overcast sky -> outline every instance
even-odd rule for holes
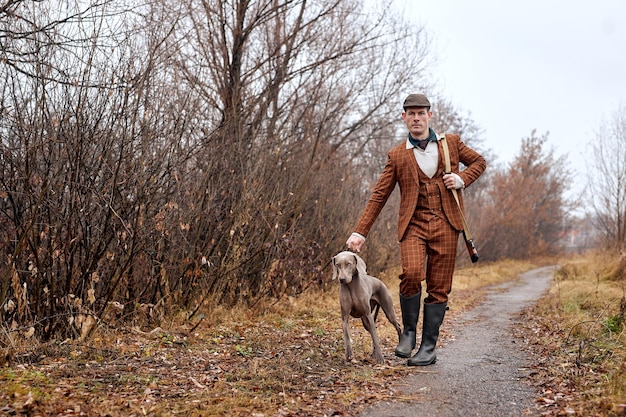
[[[409,19],[427,28],[432,37],[434,50],[438,60],[435,70],[439,89],[459,110],[470,112],[473,120],[484,129],[486,146],[494,151],[500,162],[509,162],[519,150],[521,139],[529,136],[534,128],[539,135],[549,132],[548,146],[553,148],[557,156],[567,154],[572,168],[584,169],[585,141],[594,138],[602,122],[612,119],[620,104],[626,105],[626,0],[528,0],[516,2],[488,0],[395,0]]]

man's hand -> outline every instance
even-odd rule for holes
[[[365,241],[365,239],[359,235],[354,233],[349,237],[349,238],[346,243],[348,249],[354,252],[360,252],[361,249]]]
[[[460,176],[454,173],[448,173],[450,174],[445,174],[443,177],[444,184],[447,189],[460,189],[464,188],[465,185],[463,181]]]

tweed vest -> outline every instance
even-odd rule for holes
[[[446,220],[445,214],[443,212],[443,205],[439,185],[436,183],[443,181],[440,169],[438,171],[431,179],[418,167],[418,172],[420,184],[416,209],[414,215],[413,213],[412,221],[418,221],[427,222],[436,217]]]

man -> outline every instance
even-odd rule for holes
[[[459,234],[463,227],[462,215],[450,189],[462,189],[472,184],[485,170],[486,162],[480,154],[465,145],[458,135],[445,135],[449,150],[452,173],[444,175],[445,164],[441,138],[429,126],[432,115],[430,101],[423,94],[410,94],[404,102],[402,116],[408,130],[408,139],[390,150],[385,167],[365,208],[352,234],[346,242],[349,249],[359,253],[369,231],[396,185],[400,187],[401,197],[398,224],[398,236],[401,250],[402,272],[399,277],[400,303],[404,329],[395,352],[396,356],[409,359],[408,366],[425,366],[436,362],[435,348],[447,306],[448,296],[451,290]],[[422,280],[426,280],[426,290],[428,294],[424,301],[423,324],[421,343],[417,353],[410,357],[416,343],[416,329],[421,303]],[[466,166],[465,170],[459,172],[459,162]],[[459,191],[459,200],[463,208],[462,196]]]

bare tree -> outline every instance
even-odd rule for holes
[[[148,76],[155,61],[138,52],[130,34],[134,32],[132,22],[122,19],[123,10],[114,11],[112,3],[103,3],[84,14],[77,4],[72,21],[38,28],[37,39],[23,38],[29,52],[28,59],[16,60],[1,69],[5,87],[2,94],[1,191],[2,253],[7,262],[0,269],[0,293],[5,322],[25,323],[36,319],[39,334],[47,338],[60,331],[70,334],[80,330],[68,325],[75,313],[101,313],[111,299],[135,300],[136,292],[144,293],[139,301],[164,288],[158,269],[154,267],[152,244],[157,230],[155,216],[168,203],[167,194],[175,183],[169,180],[176,170],[168,170],[186,157],[176,140],[161,140],[180,133],[181,128],[166,129],[173,125],[183,125],[180,113],[168,123],[159,118],[157,105],[145,105],[168,91],[147,88],[156,78]],[[21,4],[21,19],[34,23],[48,15],[49,3]],[[23,33],[9,28],[4,33]]]
[[[428,54],[425,34],[382,8],[379,13],[356,13],[362,4],[353,0],[182,1],[163,1],[134,5],[115,2],[66,4],[68,20],[57,19],[49,2],[9,2],[1,11],[20,18],[3,20],[1,113],[0,126],[0,249],[4,262],[0,263],[0,296],[2,324],[14,329],[35,324],[37,334],[45,338],[86,333],[75,324],[77,315],[101,317],[112,301],[120,302],[130,318],[136,305],[152,309],[197,311],[208,298],[225,304],[296,293],[324,281],[324,265],[342,245],[356,215],[355,202],[364,195],[373,158],[381,143],[392,137],[398,105],[408,90],[416,89]],[[44,24],[50,15],[57,24]],[[12,50],[10,39],[21,45]],[[413,69],[407,82],[406,67]]]
[[[608,247],[623,247],[626,237],[626,110],[620,105],[609,122],[602,124],[591,147],[591,157],[587,161],[587,167],[589,182],[589,202],[591,209],[591,217],[595,227],[602,237],[603,244]]]
[[[202,150],[198,155],[198,182],[210,185],[195,201],[203,201],[198,218],[192,222],[202,230],[211,230],[212,239],[197,238],[194,252],[207,258],[210,272],[207,287],[212,291],[218,289],[225,299],[235,299],[243,294],[275,293],[286,285],[294,292],[308,284],[307,279],[333,252],[327,248],[344,240],[345,224],[338,224],[336,220],[352,216],[353,207],[327,204],[329,193],[338,193],[351,177],[355,187],[348,192],[364,190],[358,175],[349,174],[362,164],[369,169],[372,144],[389,136],[400,97],[411,84],[406,82],[405,68],[412,67],[415,81],[423,69],[427,46],[421,31],[394,23],[397,18],[382,10],[379,14],[359,14],[360,2],[349,0],[316,2],[267,0],[260,2],[188,1],[188,16],[180,22],[180,28],[191,28],[186,36],[181,38],[181,54],[177,67],[184,76],[187,87],[205,101],[206,127]],[[400,46],[409,39],[413,40],[414,50],[408,54]],[[232,274],[234,270],[239,279],[224,279],[224,274]],[[323,210],[334,210],[331,217]]]

